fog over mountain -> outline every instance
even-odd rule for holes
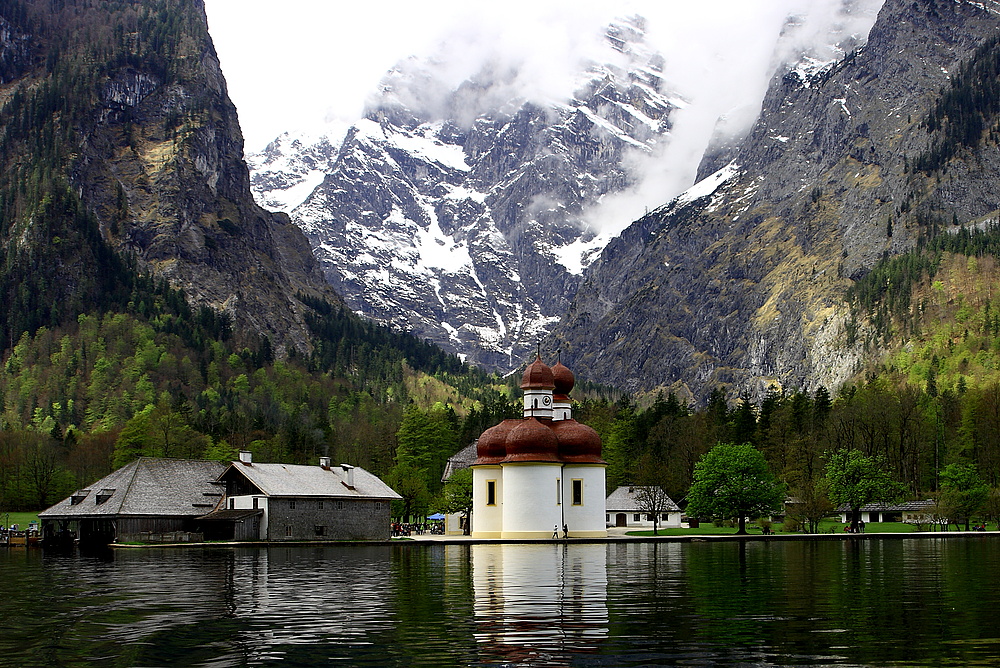
[[[843,47],[864,40],[884,0],[709,0],[697,3],[638,1],[611,3],[554,1],[504,3],[503,7],[442,0],[426,3],[383,2],[366,6],[333,5],[320,8],[303,0],[282,3],[280,11],[265,1],[207,0],[210,27],[250,151],[255,153],[284,132],[303,132],[309,136],[342,135],[345,127],[362,117],[385,73],[411,57],[433,60],[438,88],[420,93],[422,102],[453,88],[491,62],[518,74],[500,89],[478,98],[479,102],[518,97],[540,104],[571,97],[584,62],[607,62],[615,57],[601,35],[612,21],[635,14],[646,18],[646,42],[664,57],[664,80],[690,104],[676,115],[673,146],[655,166],[644,165],[650,176],[639,180],[636,200],[617,197],[591,216],[597,226],[610,219],[618,228],[642,214],[645,207],[657,206],[692,184],[699,159],[714,133],[725,139],[744,134],[757,115],[768,83],[776,70],[806,53],[816,67],[843,56]]]
[[[425,37],[350,42],[350,55],[307,55],[305,47],[316,16],[297,24],[292,62],[282,60],[282,48],[268,50],[269,65],[254,72],[252,91],[241,82],[254,59],[238,52],[227,35],[235,21],[222,2],[208,2],[212,30],[252,149],[268,127],[274,135],[263,151],[248,150],[254,194],[265,207],[287,211],[308,236],[330,282],[356,312],[428,338],[489,368],[512,369],[565,312],[587,266],[631,222],[690,187],[705,155],[721,163],[756,119],[768,81],[778,72],[807,77],[835,62],[864,42],[882,1],[786,2],[722,2],[665,8],[636,2],[627,18],[612,16],[605,7],[548,4],[523,12],[463,9],[445,14],[437,4],[419,14],[381,12],[379,35],[389,39],[401,19]],[[389,46],[426,49],[402,56],[365,85],[368,58],[381,63]],[[268,41],[281,42],[284,14],[268,31]],[[276,99],[287,113],[258,114]],[[285,96],[279,82],[307,79]],[[277,61],[286,63],[277,79],[266,74]],[[362,110],[355,107],[359,90],[365,90]]]

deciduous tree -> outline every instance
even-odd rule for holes
[[[940,472],[941,494],[939,505],[944,515],[957,525],[964,522],[965,530],[969,530],[971,517],[982,508],[990,494],[990,488],[983,479],[975,465],[968,463],[952,463]]]
[[[900,499],[904,493],[904,486],[892,479],[884,458],[880,456],[867,456],[857,449],[847,449],[833,452],[829,455],[826,468],[826,475],[830,500],[837,505],[845,504],[850,507],[852,530],[857,530],[860,517],[860,507],[870,503],[891,503]]]
[[[688,515],[695,517],[736,517],[738,521],[738,534],[746,534],[746,519],[760,517],[780,510],[785,496],[785,486],[777,480],[770,471],[763,455],[749,443],[740,445],[719,443],[701,458],[695,467],[693,484],[688,493]]]

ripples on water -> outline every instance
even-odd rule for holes
[[[126,549],[98,555],[62,555],[12,548],[0,551],[0,666],[240,666],[268,664],[370,666],[647,666],[662,665],[843,666],[996,665],[1000,650],[997,595],[990,579],[1000,566],[997,537],[969,536],[958,538],[825,541],[499,545],[422,545],[243,548]]]

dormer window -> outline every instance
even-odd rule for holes
[[[96,498],[96,502],[98,505],[102,504],[112,497],[115,492],[115,488],[105,488],[100,490],[97,494]]]
[[[71,505],[77,505],[85,500],[89,494],[91,490],[80,490],[73,494],[70,498]]]

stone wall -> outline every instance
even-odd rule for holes
[[[390,504],[388,500],[357,499],[273,498],[268,499],[268,541],[334,540],[388,540],[390,536]]]

